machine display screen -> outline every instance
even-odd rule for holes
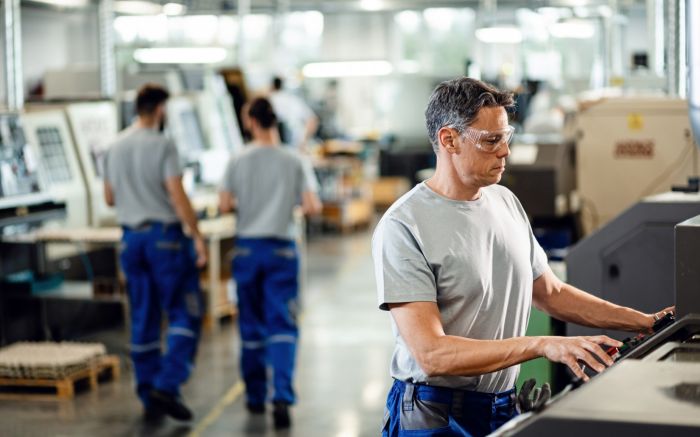
[[[179,115],[180,120],[182,127],[182,132],[184,136],[182,139],[182,144],[185,152],[196,151],[200,151],[205,149],[205,146],[201,127],[195,111],[187,109],[189,110],[182,110]]]
[[[48,177],[51,183],[57,183],[69,181],[71,178],[71,173],[69,164],[65,154],[64,143],[58,128],[54,126],[42,126],[37,129],[37,134],[39,145],[46,169]]]
[[[17,115],[6,115],[0,115],[0,198],[39,192],[39,186],[36,168],[36,159],[32,155],[26,140]]]

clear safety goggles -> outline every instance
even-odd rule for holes
[[[492,131],[481,130],[467,126],[459,129],[461,133],[473,141],[476,147],[488,153],[493,153],[500,149],[505,144],[509,144],[513,136],[514,130],[515,130],[513,126],[508,126],[502,130]]]

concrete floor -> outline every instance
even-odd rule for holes
[[[392,340],[388,316],[376,308],[376,295],[370,249],[370,232],[349,235],[317,237],[308,244],[307,284],[303,296],[300,348],[297,364],[296,384],[298,403],[292,410],[292,429],[279,433],[273,429],[270,415],[250,416],[245,410],[238,368],[239,340],[235,323],[223,322],[221,332],[205,334],[201,343],[195,370],[189,382],[183,389],[183,395],[195,414],[195,421],[184,425],[169,418],[159,425],[146,425],[141,418],[141,406],[133,392],[133,377],[127,357],[125,330],[104,332],[89,340],[105,342],[109,351],[122,356],[122,379],[101,384],[98,390],[80,392],[73,401],[0,401],[0,436],[299,436],[310,437],[321,436],[350,437],[379,435],[385,397],[390,384],[388,371],[392,348]]]

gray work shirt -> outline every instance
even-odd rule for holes
[[[275,146],[269,147],[249,145],[239,154],[232,157],[226,168],[220,189],[233,195],[237,201],[237,236],[249,238],[270,238],[293,239],[293,208],[301,203],[302,192],[317,192],[318,186],[310,164],[295,152]]]
[[[422,182],[394,204],[380,221],[373,236],[372,246],[380,309],[388,310],[388,304],[422,301],[437,303],[445,334],[475,339],[494,340],[525,335],[531,307],[533,281],[548,269],[546,256],[532,234],[528,219],[518,199],[505,187],[494,185],[482,189],[482,196],[476,201],[457,201],[443,198]],[[391,365],[391,376],[403,381],[494,393],[514,388],[520,366],[478,376],[450,376],[428,377],[412,356],[392,317],[392,326],[396,342]]]
[[[109,148],[104,160],[104,180],[110,184],[113,191],[118,221],[121,225],[134,226],[150,221],[171,223],[179,221],[164,183],[168,179],[182,174],[177,150],[173,143],[156,130],[131,126],[120,133],[116,140]]]

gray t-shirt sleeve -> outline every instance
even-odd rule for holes
[[[379,309],[389,310],[388,303],[425,302],[437,302],[437,289],[435,277],[417,241],[405,226],[397,220],[387,217],[377,226],[372,241],[372,249],[377,286]]]
[[[219,190],[223,192],[227,192],[235,196],[236,192],[234,177],[235,171],[236,157],[232,157],[227,164],[224,173],[223,177],[220,184]]]
[[[163,160],[163,179],[166,180],[172,177],[180,176],[182,173],[182,169],[180,164],[179,155],[176,147],[172,141],[168,140],[165,149]]]
[[[549,268],[547,256],[532,232],[530,227],[530,236],[532,248],[532,266],[533,280],[538,279]]]

